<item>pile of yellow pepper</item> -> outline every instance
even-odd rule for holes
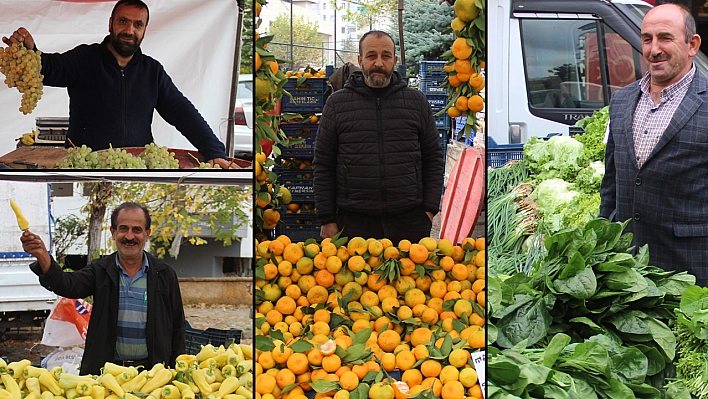
[[[98,376],[89,375],[81,376],[67,373],[60,367],[55,367],[50,370],[32,366],[30,361],[26,359],[7,364],[0,358],[0,399],[186,399],[253,399],[253,350],[251,346],[233,343],[227,349],[223,345],[216,348],[210,344],[202,347],[201,351],[195,355],[184,354],[177,357],[175,368],[167,368],[162,364],[157,364],[149,370],[138,367],[126,367],[107,362]]]

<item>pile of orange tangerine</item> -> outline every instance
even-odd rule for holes
[[[273,240],[257,242],[256,291],[257,302],[256,327],[256,397],[262,399],[298,399],[313,398],[358,399],[380,399],[425,398],[460,399],[466,397],[483,398],[470,354],[485,347],[485,238],[468,238],[458,246],[448,240],[422,239],[418,244],[403,240],[395,247],[389,239],[326,239],[321,242],[294,243],[284,235]]]

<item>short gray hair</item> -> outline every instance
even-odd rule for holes
[[[145,229],[149,231],[151,224],[151,217],[148,209],[144,205],[134,202],[124,202],[118,206],[112,211],[111,218],[111,228],[117,229],[117,221],[120,211],[130,209],[141,209],[145,216],[146,220],[146,224]]]
[[[362,48],[362,44],[364,40],[368,35],[373,34],[374,34],[376,38],[380,38],[384,36],[388,37],[393,42],[394,46],[394,54],[395,52],[395,42],[391,35],[389,33],[382,31],[377,30],[373,30],[364,34],[361,38],[359,42],[359,55],[363,56]]]

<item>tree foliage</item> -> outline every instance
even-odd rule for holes
[[[88,251],[87,253],[89,261],[100,256],[102,252],[101,247],[101,237],[103,229],[103,224],[107,206],[113,194],[113,187],[111,182],[92,182],[90,183],[85,183],[87,191],[91,192],[89,202],[80,210],[84,213],[88,214],[88,234],[87,243]]]
[[[235,186],[126,183],[111,183],[111,190],[107,192],[104,188],[93,193],[88,203],[81,210],[88,220],[92,210],[104,209],[98,221],[98,215],[94,216],[94,222],[89,230],[89,236],[95,237],[92,245],[96,248],[90,259],[113,250],[106,245],[100,246],[100,237],[110,228],[110,214],[105,214],[106,208],[112,208],[124,202],[131,201],[145,205],[150,211],[152,220],[150,240],[151,252],[162,258],[169,252],[176,258],[181,244],[203,245],[208,242],[199,236],[204,234],[204,229],[210,230],[210,235],[227,246],[241,239],[237,234],[237,229],[246,224],[251,210],[251,190]],[[88,183],[93,190],[99,187],[92,183]]]
[[[308,66],[306,65],[319,66],[323,65],[323,51],[319,48],[309,48],[301,46],[323,47],[323,43],[318,31],[318,24],[305,18],[303,15],[292,15],[292,24],[293,46],[291,58],[290,43],[291,19],[289,14],[281,13],[271,24],[268,28],[268,36],[274,36],[274,40],[270,43],[269,48],[276,59],[292,61],[292,69],[294,70]]]
[[[343,12],[343,19],[353,23],[362,28],[371,25],[378,25],[387,21],[390,15],[397,16],[398,0],[357,0],[358,6],[354,11],[346,7],[346,3],[337,4],[337,0],[330,0],[331,5],[339,11]],[[431,5],[436,4],[429,0],[427,4]]]
[[[73,245],[77,244],[79,239],[86,234],[88,226],[87,221],[74,215],[68,215],[57,218],[53,239],[53,243],[55,248],[55,258],[58,263],[63,264],[69,250]]]
[[[244,74],[253,73],[253,60],[254,56],[253,39],[254,35],[253,24],[252,22],[254,18],[253,6],[253,2],[249,1],[245,1],[243,20],[243,25],[241,37],[241,49],[240,72]]]
[[[441,55],[450,48],[454,36],[451,32],[443,33],[447,31],[451,31],[450,24],[454,17],[454,9],[446,3],[441,4],[428,0],[404,0],[403,22],[404,34],[404,45],[407,73],[414,75],[418,74],[419,68],[419,61],[424,60],[434,61],[439,60]],[[392,27],[388,32],[392,37],[398,48],[400,45],[397,12],[390,15]],[[401,57],[399,53],[399,63]]]
[[[150,240],[151,250],[159,257],[164,257],[168,251],[176,259],[181,245],[187,243],[194,245],[203,245],[208,242],[200,237],[205,228],[210,230],[215,239],[227,246],[241,239],[237,235],[237,229],[247,223],[250,204],[251,192],[240,187],[231,186],[124,183],[115,183],[113,201],[115,205],[125,201],[134,201],[145,205],[151,212],[152,219]]]
[[[349,40],[345,42],[340,50],[346,50],[344,51],[339,51],[338,66],[343,64],[347,62],[350,62],[355,65],[358,65],[358,41]]]

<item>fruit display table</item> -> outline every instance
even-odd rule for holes
[[[68,150],[62,147],[44,146],[22,146],[4,155],[0,156],[0,162],[14,169],[56,169],[59,162],[69,155]],[[175,158],[179,160],[179,169],[184,169],[199,168],[199,161],[203,161],[202,157],[197,151],[178,149],[170,149],[169,151],[175,153]],[[247,168],[251,167],[252,161],[234,158],[232,159],[234,163],[241,168]],[[123,148],[129,153],[137,156],[145,149],[142,147]]]

